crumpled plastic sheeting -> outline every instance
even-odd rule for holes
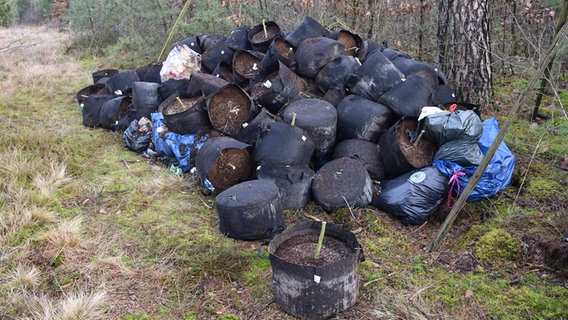
[[[151,114],[152,122],[152,141],[154,145],[155,151],[159,154],[176,160],[183,172],[188,172],[191,168],[190,161],[190,157],[192,149],[197,148],[198,151],[209,137],[208,135],[190,134],[179,134],[169,131],[165,125],[162,113],[159,112]]]
[[[201,70],[201,55],[188,47],[186,44],[180,46],[176,46],[172,49],[163,63],[160,72],[160,77],[162,82],[172,79],[176,80],[189,79],[193,73]]]
[[[468,197],[466,201],[471,202],[491,197],[504,189],[509,185],[511,181],[515,163],[515,158],[504,142],[501,142],[497,150],[480,179]],[[434,160],[433,163],[446,177],[450,178],[456,173],[462,172],[466,175],[456,175],[459,183],[460,190],[464,190],[478,166],[470,166],[464,167],[454,162],[446,160]],[[483,134],[477,143],[484,155],[485,155],[499,131],[497,120],[494,117],[483,121]]]

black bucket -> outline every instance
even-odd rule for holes
[[[178,79],[180,80],[173,79],[169,79],[159,85],[158,90],[159,96],[162,101],[166,99],[172,95],[177,93],[186,92],[189,84],[189,79]],[[197,94],[200,95],[201,93]]]
[[[373,51],[377,50],[382,51],[385,47],[384,45],[370,39],[366,38],[365,40],[364,38],[361,46],[358,52],[358,57],[362,62],[366,60],[367,57],[371,55]]]
[[[210,49],[204,52],[201,57],[202,59],[202,65],[208,73],[211,73],[221,62],[232,63],[234,52],[234,50],[230,48],[223,42],[218,42]]]
[[[263,53],[266,53],[272,41],[277,37],[281,37],[284,35],[281,29],[277,23],[273,21],[266,21],[251,28],[248,34],[248,40],[252,47],[252,49]]]
[[[405,77],[403,73],[399,71],[393,63],[378,50],[375,50],[367,57],[356,73],[350,76],[346,80],[347,89],[352,93],[356,94],[374,101],[377,101],[382,94],[397,84],[403,81]]]
[[[356,72],[359,68],[359,64],[352,56],[343,55],[324,66],[318,73],[315,79],[315,81],[319,89],[322,93],[326,93],[331,88],[336,88],[342,90],[345,88],[345,81],[348,76]]]
[[[217,76],[201,72],[195,72],[191,77],[188,84],[186,92],[191,96],[197,96],[202,95],[208,96],[216,92],[230,83],[227,80]]]
[[[360,49],[363,47],[363,39],[358,35],[347,30],[340,30],[333,33],[331,37],[336,40],[343,44],[345,48],[345,55],[354,57],[358,57]]]
[[[359,262],[364,260],[362,248],[353,233],[332,223],[327,223],[320,259],[316,260],[314,258],[321,227],[321,223],[313,221],[302,221],[285,230],[274,238],[269,245],[269,255],[272,271],[272,282],[274,287],[276,303],[286,312],[298,317],[308,319],[325,319],[354,305],[359,295]],[[333,255],[335,259],[325,259]]]
[[[321,99],[326,101],[337,107],[342,100],[348,95],[346,91],[344,89],[334,88],[329,88],[325,93],[321,98]]]
[[[258,179],[270,179],[274,181],[280,190],[282,207],[285,210],[297,210],[303,208],[311,199],[311,185],[315,172],[306,165],[294,166],[278,166],[266,164],[258,167],[256,173]]]
[[[206,100],[204,96],[198,96],[192,97],[187,94],[181,93],[179,94],[175,94],[169,97],[160,104],[159,110],[163,115],[164,121],[169,131],[181,134],[197,134],[213,128],[209,120],[206,105]]]
[[[308,38],[299,45],[296,52],[297,71],[300,75],[314,79],[318,72],[328,63],[343,55],[345,51],[345,46],[336,40],[324,37],[316,37],[314,38]]]
[[[127,127],[131,121],[122,121],[120,120],[127,116],[128,110],[132,107],[131,102],[131,96],[118,96],[113,98],[106,101],[101,107],[99,116],[101,127],[105,129],[116,131],[125,131]]]
[[[278,187],[272,180],[250,180],[235,185],[223,191],[216,197],[215,204],[219,219],[219,230],[225,235],[231,238],[248,241],[272,239],[274,235],[278,234],[285,229],[285,219],[282,206],[280,202],[280,195]]]
[[[199,36],[199,41],[201,52],[202,53],[203,53],[211,49],[220,42],[225,42],[226,38],[223,34],[207,34]]]
[[[241,142],[230,137],[222,136],[208,138],[198,152],[196,158],[195,164],[198,175],[203,185],[210,190],[216,192],[221,192],[241,182],[252,178],[253,168],[253,163],[251,158],[252,146]]]
[[[432,66],[416,60],[408,58],[400,57],[396,57],[392,62],[405,76],[416,75],[420,76],[429,86],[435,90],[437,90],[439,85],[439,81],[438,74],[435,68]]]
[[[252,47],[248,39],[248,34],[250,31],[250,26],[239,26],[231,31],[226,38],[225,43],[228,47],[236,51],[239,50],[251,50]]]
[[[215,76],[217,78],[225,80],[228,82],[233,83],[237,83],[237,82],[233,73],[233,69],[231,64],[226,62],[222,62],[212,71],[211,75]],[[191,79],[190,82],[191,84]]]
[[[281,37],[276,37],[273,41],[265,54],[260,67],[264,70],[269,69],[280,61],[286,66],[293,71],[297,70],[296,69],[296,62],[295,58],[296,50],[294,46],[290,43]]]
[[[418,117],[420,114],[423,107],[428,106],[438,105],[437,91],[427,84],[422,77],[415,74],[406,77],[404,82],[399,83],[380,96],[376,101],[388,107],[396,114],[400,117]]]
[[[332,159],[336,159],[344,157],[356,157],[362,160],[372,180],[381,181],[385,179],[385,172],[381,157],[379,148],[377,144],[366,140],[358,139],[347,139],[349,140],[344,140],[336,144],[332,157]]]
[[[106,87],[104,84],[96,83],[98,84],[93,84],[83,88],[78,91],[75,96],[77,101],[79,105],[82,105],[86,99],[90,96],[98,94],[104,94],[109,92],[106,92]]]
[[[294,121],[296,126],[303,128],[310,136],[316,149],[316,155],[323,156],[331,152],[336,140],[337,122],[337,110],[333,105],[326,101],[318,99],[299,99],[287,106],[282,114],[283,120],[288,123]]]
[[[136,71],[140,80],[144,82],[161,83],[161,79],[160,72],[162,67],[162,63],[154,63],[138,68]]]
[[[115,94],[120,95],[124,93],[131,88],[132,83],[136,81],[140,81],[139,77],[135,70],[127,70],[118,73],[110,77],[109,78],[106,84],[108,87],[111,94]]]
[[[415,146],[411,135],[416,131],[418,124],[416,118],[402,118],[382,135],[379,140],[380,153],[387,178],[395,178],[405,173],[431,165],[436,148],[433,143],[422,137]]]
[[[160,84],[151,82],[145,82],[139,81],[132,84],[132,104],[134,105],[135,113],[135,119],[139,120],[143,117],[150,119],[150,115],[157,110],[162,100],[158,92]]]
[[[102,106],[105,102],[114,97],[107,94],[96,94],[88,97],[83,101],[82,106],[82,122],[84,126],[93,128],[100,127],[100,111]]]
[[[216,130],[228,135],[235,135],[241,130],[242,126],[250,120],[255,111],[254,105],[249,95],[237,85],[230,83],[207,97],[207,109],[209,118],[212,125]]]
[[[262,165],[282,165],[299,166],[309,164],[315,149],[314,144],[309,135],[305,130],[299,127],[290,125],[283,122],[274,122],[269,125],[266,131],[262,133],[256,144],[254,156],[254,160]]]
[[[263,70],[255,80],[251,87],[251,95],[253,99],[257,104],[266,109],[273,114],[277,114],[284,105],[297,98],[300,93],[307,89],[306,82],[281,62],[279,61],[275,68]]]
[[[232,66],[234,78],[236,83],[242,83],[249,80],[253,78],[260,73],[261,69],[261,63],[264,56],[261,52],[253,51],[249,50],[249,51],[240,50],[235,52],[233,59]]]
[[[100,80],[104,78],[108,78],[113,76],[119,73],[119,70],[115,69],[102,69],[104,70],[99,70],[92,73],[93,84],[95,84],[99,83]]]
[[[310,38],[321,37],[330,37],[330,32],[325,28],[317,21],[311,17],[306,16],[300,24],[293,30],[288,33],[285,38],[290,43],[297,48],[303,40]]]
[[[185,45],[197,53],[201,54],[202,52],[200,38],[196,36],[192,36],[184,39],[175,43],[170,46],[170,50],[172,50],[176,47]]]
[[[266,131],[270,124],[276,121],[275,117],[269,114],[265,109],[261,109],[261,110],[250,122],[243,124],[243,128],[239,131],[232,137],[240,141],[248,144],[255,145],[262,133]]]
[[[359,158],[343,157],[326,162],[316,173],[312,182],[312,192],[314,200],[317,203],[326,211],[330,212],[340,208],[366,207],[372,201],[372,181],[363,162]]]
[[[388,107],[365,98],[355,95],[349,95],[342,100],[337,106],[338,116],[338,140],[353,139],[361,139],[373,142],[377,142],[380,136],[393,125],[396,120],[393,113]]]

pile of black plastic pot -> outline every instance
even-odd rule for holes
[[[294,29],[286,33],[272,20],[252,27],[240,26],[227,35],[209,34],[191,37],[175,43],[172,47],[185,45],[201,55],[201,71],[193,73],[189,79],[160,81],[161,62],[132,70],[101,70],[93,73],[94,84],[80,90],[76,97],[82,107],[84,125],[123,132],[126,146],[136,152],[152,151],[160,156],[178,161],[183,171],[195,170],[203,186],[216,194],[219,214],[228,213],[221,221],[221,230],[232,237],[245,240],[269,238],[284,227],[282,209],[300,209],[312,200],[329,212],[341,208],[365,207],[372,204],[398,218],[405,224],[420,224],[439,207],[448,194],[448,179],[431,165],[441,141],[420,134],[418,117],[424,106],[446,107],[457,103],[443,73],[434,67],[413,59],[408,55],[346,30],[330,31],[309,16]],[[260,216],[242,219],[243,208],[253,208]],[[458,103],[457,108],[466,109],[471,105]],[[237,219],[235,211],[242,213]]]

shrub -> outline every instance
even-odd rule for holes
[[[8,27],[10,24],[12,20],[12,8],[10,3],[6,0],[0,0],[0,27]]]

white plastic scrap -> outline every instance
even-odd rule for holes
[[[175,47],[171,50],[163,64],[160,73],[161,81],[164,82],[170,79],[180,80],[181,79],[189,79],[193,73],[201,70],[201,55],[185,45]]]

